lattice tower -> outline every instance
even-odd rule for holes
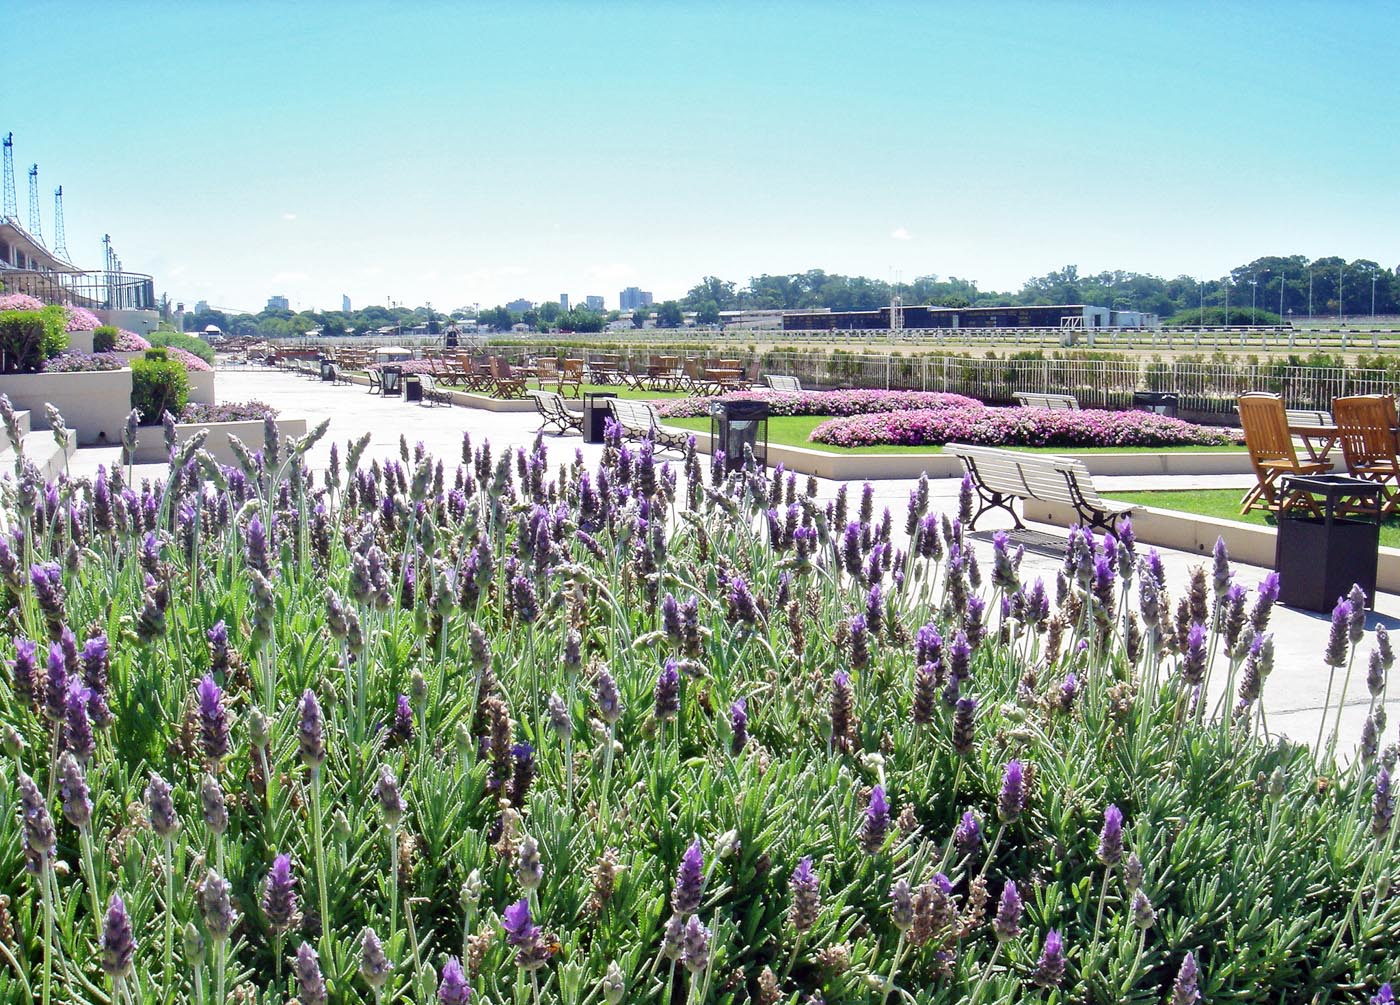
[[[33,164],[28,172],[29,186],[29,230],[31,235],[40,245],[44,244],[42,230],[38,182],[38,169],[37,164]]]
[[[56,255],[65,261],[71,261],[66,244],[66,237],[63,206],[63,190],[61,185],[55,189],[54,198],[54,211],[55,245],[53,249]]]
[[[3,141],[3,174],[4,178],[3,213],[0,220],[18,224],[18,216],[17,199],[14,176],[13,147],[13,133],[8,133]]]

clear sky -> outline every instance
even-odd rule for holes
[[[1332,255],[1400,263],[1397,169],[1400,165],[1400,3],[979,2],[935,3],[415,3],[8,2],[1,17],[0,132],[14,131],[21,218],[27,220],[25,171],[39,162],[46,234],[52,235],[52,187],[64,185],[68,243],[75,259],[96,269],[105,232],[129,269],[151,273],[173,299],[257,310],[276,292],[303,308],[394,302],[438,307],[602,294],[611,308],[625,285],[677,297],[707,273],[730,279],[814,269],[879,278],[957,275],[1000,290],[1062,266],[1212,276],[1264,254]]]

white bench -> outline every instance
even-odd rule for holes
[[[787,392],[798,392],[802,390],[800,380],[794,376],[770,374],[763,376],[768,388],[774,391]]]
[[[999,508],[1010,514],[1017,529],[1025,527],[1012,506],[1012,501],[1032,499],[1068,505],[1074,509],[1081,523],[1112,532],[1118,519],[1132,511],[1135,506],[1101,499],[1094,486],[1092,478],[1082,462],[1076,458],[964,444],[951,443],[944,446],[944,451],[958,457],[962,462],[981,504],[971,521],[972,526],[988,509]]]
[[[653,406],[649,402],[620,398],[608,398],[607,402],[615,420],[620,426],[626,439],[647,439],[658,445],[681,451],[685,448],[690,435],[663,429]]]
[[[537,432],[543,431],[547,426],[553,426],[561,436],[571,429],[583,430],[583,416],[568,410],[562,394],[553,391],[529,389],[526,393],[533,398],[536,409],[543,420]]]
[[[1289,426],[1332,426],[1336,424],[1330,411],[1324,410],[1298,409],[1285,409],[1286,419]]]
[[[450,390],[440,385],[437,379],[430,374],[423,373],[412,375],[419,381],[422,397],[421,404],[428,405],[442,404],[451,406],[454,399]]]
[[[1045,408],[1059,410],[1080,410],[1080,405],[1075,396],[1064,394],[1026,392],[1018,392],[1014,395],[1019,406]]]

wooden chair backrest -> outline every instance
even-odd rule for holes
[[[1237,405],[1252,464],[1256,466],[1265,461],[1288,461],[1292,467],[1297,467],[1298,461],[1282,400],[1277,394],[1251,393],[1238,396]]]
[[[492,356],[489,360],[490,373],[493,378],[499,380],[509,380],[513,378],[511,368],[508,362],[498,357]]]
[[[1346,463],[1349,469],[1381,463],[1394,467],[1398,466],[1394,428],[1396,421],[1395,399],[1391,396],[1377,395],[1338,397],[1333,402],[1333,414]]]
[[[563,363],[563,374],[566,379],[581,381],[583,377],[584,369],[584,361],[581,359],[566,359]]]
[[[557,358],[550,356],[539,357],[536,361],[538,375],[542,378],[552,378],[557,376],[558,372],[558,367]]]

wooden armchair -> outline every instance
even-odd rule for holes
[[[1246,494],[1241,503],[1241,514],[1247,513],[1256,506],[1262,506],[1276,513],[1280,507],[1278,480],[1286,475],[1319,474],[1331,469],[1329,464],[1318,462],[1300,462],[1297,456],[1282,400],[1278,395],[1250,392],[1237,398],[1237,406],[1257,483]]]
[[[1397,416],[1394,396],[1386,395],[1366,395],[1336,398],[1333,402],[1333,413],[1348,472],[1352,476],[1377,482],[1383,485],[1382,516],[1389,516],[1400,504],[1400,460],[1397,456],[1396,430]]]
[[[524,398],[526,391],[526,377],[515,375],[509,363],[499,357],[493,356],[488,360],[493,387],[493,396],[504,398]]]

